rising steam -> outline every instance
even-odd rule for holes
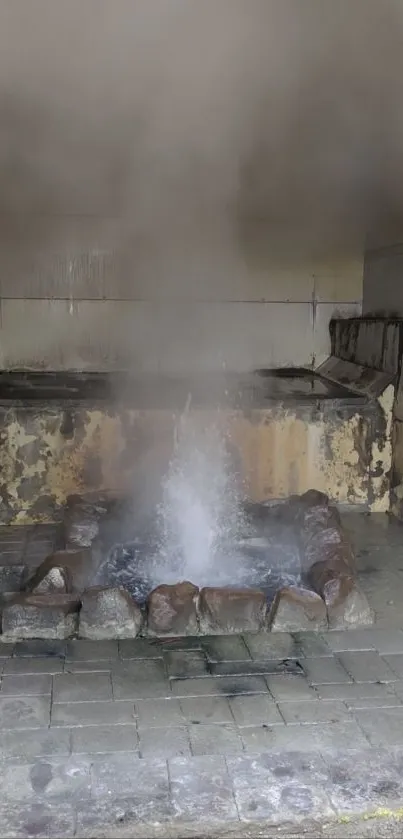
[[[121,276],[129,274],[140,295],[162,298],[169,293],[207,296],[209,284],[227,278],[232,287],[245,271],[245,252],[269,239],[274,253],[290,246],[340,250],[402,216],[403,126],[400,105],[403,64],[403,6],[394,0],[183,0],[85,0],[31,0],[6,0],[0,8],[0,211],[7,217],[2,227],[2,247],[14,248],[21,238],[35,246],[58,247],[90,237],[91,215],[104,217],[96,232],[100,247],[117,250],[122,256]],[[81,220],[60,219],[60,215],[82,215]]]

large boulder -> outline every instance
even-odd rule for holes
[[[100,516],[93,510],[85,505],[80,505],[67,510],[64,525],[64,534],[66,547],[71,548],[89,548],[98,536],[99,532],[99,524]]]
[[[347,596],[354,586],[354,577],[348,565],[336,556],[335,558],[328,558],[322,561],[317,562],[309,569],[308,578],[311,586],[323,599],[327,607],[338,605]]]
[[[263,626],[265,621],[267,608],[266,596],[262,591],[255,589],[218,588],[206,587],[201,590],[199,601],[199,621],[201,631],[205,634],[226,634],[246,632],[258,632]]]
[[[81,607],[79,625],[79,637],[91,640],[122,639],[134,638],[138,635],[142,624],[142,614],[140,609],[126,590],[121,588],[97,586],[87,589],[81,596]]]
[[[341,560],[328,560],[312,565],[309,574],[309,579],[312,586],[321,597],[326,605],[329,627],[331,629],[347,629],[365,625],[372,625],[374,618],[372,611],[365,595],[359,586],[349,566]]]
[[[339,512],[336,507],[331,505],[327,496],[315,490],[311,490],[295,501],[295,522],[297,529],[301,555],[301,568],[306,574],[315,563],[328,560],[335,561],[342,561],[353,570],[355,565],[354,556],[351,544],[342,526]]]
[[[88,493],[84,495],[72,495],[67,498],[66,508],[64,518],[64,536],[66,547],[81,548],[90,547],[97,537],[99,533],[99,523],[107,514],[113,502],[110,496],[106,493]]]
[[[39,594],[48,592],[71,593],[81,593],[90,583],[95,571],[95,558],[90,548],[77,548],[58,551],[45,559],[26,582],[24,587],[26,591]]]
[[[191,583],[186,581],[171,585],[161,585],[155,588],[149,595],[147,604],[148,626],[148,633],[156,636],[163,635],[177,636],[188,635],[195,635],[198,631],[198,626],[196,605],[199,589]]]
[[[272,632],[322,631],[327,628],[327,615],[325,603],[321,597],[316,593],[307,589],[298,587],[284,587],[277,592],[268,616],[268,626]]]
[[[21,639],[64,639],[72,637],[77,631],[80,602],[76,596],[63,594],[51,594],[24,594],[18,595],[4,605],[2,613],[2,641],[13,641]]]
[[[349,629],[354,629],[365,626],[373,625],[375,617],[366,596],[356,581],[352,589],[348,592],[347,596],[336,604],[327,607],[329,628],[334,630]]]

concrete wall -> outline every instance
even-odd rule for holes
[[[217,278],[156,286],[151,275],[137,277],[134,258],[129,264],[109,247],[119,226],[118,219],[92,230],[88,220],[77,218],[73,224],[52,226],[52,249],[39,250],[37,243],[42,238],[35,233],[35,248],[19,243],[0,252],[0,364],[2,368],[22,368],[112,370],[134,365],[138,371],[163,373],[215,369],[223,366],[240,371],[258,366],[317,365],[328,355],[330,348],[328,326],[330,318],[336,314],[348,316],[360,313],[362,294],[362,259],[359,254],[337,262],[294,265],[276,262],[267,254],[256,259],[238,258],[235,272],[224,271]]]
[[[364,266],[363,295],[363,313],[370,315],[382,315],[403,317],[403,243],[398,243],[368,250],[365,255]]]

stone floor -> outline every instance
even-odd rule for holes
[[[375,628],[344,633],[217,637],[159,643],[142,640],[118,642],[28,642],[0,647],[1,690],[0,695],[0,834],[8,837],[77,836],[269,836],[269,830],[289,825],[289,835],[338,835],[339,826],[360,816],[403,816],[403,526],[389,523],[387,518],[346,514],[345,521],[357,549],[360,581],[377,615]],[[56,533],[44,528],[2,528],[0,534],[1,561],[15,568],[40,562],[50,549]],[[290,673],[278,672],[283,659],[290,660]]]

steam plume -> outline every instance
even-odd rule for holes
[[[93,236],[91,216],[103,216],[96,234],[102,247],[122,254],[121,276],[130,274],[140,296],[163,298],[167,293],[207,296],[218,275],[232,285],[243,282],[249,252],[268,242],[273,253],[292,248],[346,249],[377,227],[402,218],[403,126],[400,104],[403,73],[403,6],[394,0],[217,0],[113,0],[31,0],[5,0],[0,8],[0,211],[3,216],[1,246],[11,248],[22,239],[35,247],[53,247]],[[65,214],[82,219],[60,219]]]

